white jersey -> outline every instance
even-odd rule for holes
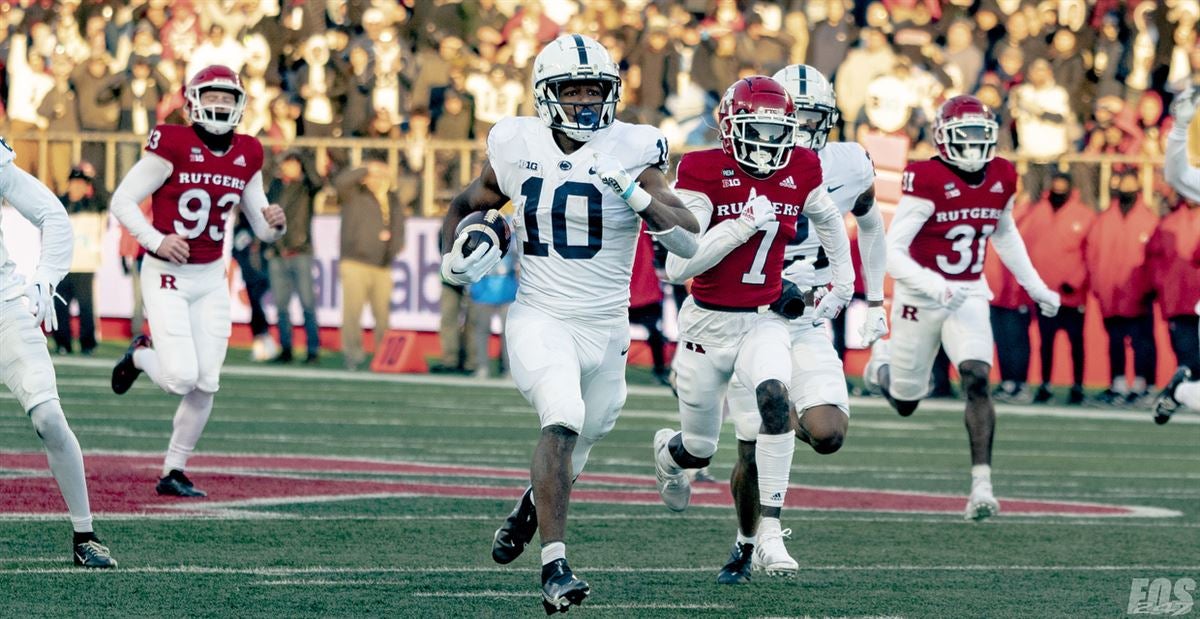
[[[852,211],[859,196],[873,186],[875,175],[873,164],[863,147],[855,142],[829,142],[818,153],[821,163],[825,188],[843,216]],[[796,235],[785,249],[785,262],[790,263],[795,260],[815,257],[816,280],[812,282],[794,282],[803,287],[829,284],[832,276],[828,260],[816,234],[811,231],[807,218],[801,215],[797,223]]]
[[[73,250],[73,235],[68,216],[61,203],[48,188],[14,164],[14,153],[4,141],[0,138],[0,195],[23,216],[41,229],[41,256],[33,278],[57,285],[70,267]],[[22,295],[25,287],[25,279],[15,272],[16,266],[0,234],[0,301],[7,301]]]
[[[661,131],[649,126],[614,122],[571,155],[564,155],[554,141],[551,130],[535,117],[511,117],[498,122],[490,131],[487,142],[488,156],[503,194],[512,200],[514,208],[515,239],[521,257],[517,301],[559,317],[601,321],[626,316],[633,260],[641,220],[624,201],[599,180],[597,173],[622,167],[635,179],[648,167],[655,166],[666,172],[668,161],[667,142]]]

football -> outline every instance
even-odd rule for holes
[[[498,210],[493,209],[486,212],[473,212],[462,220],[456,228],[456,237],[466,235],[467,239],[463,246],[463,255],[468,256],[483,244],[491,244],[496,246],[500,249],[502,256],[507,254],[511,237],[511,229],[506,219]]]

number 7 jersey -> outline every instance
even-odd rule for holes
[[[191,127],[179,125],[159,125],[149,134],[145,150],[167,160],[173,168],[169,179],[152,194],[153,226],[165,235],[177,234],[189,243],[189,264],[208,263],[221,259],[227,220],[242,200],[242,195],[250,179],[262,170],[263,150],[261,143],[253,137],[235,133],[229,151],[220,156],[214,155]]]
[[[490,131],[487,142],[488,156],[503,194],[513,200],[513,221],[521,255],[517,301],[561,317],[598,321],[626,317],[632,267],[641,218],[600,180],[599,173],[621,168],[635,179],[651,165],[666,172],[668,164],[667,142],[661,132],[650,126],[614,122],[570,155],[564,155],[553,138],[551,130],[536,117],[511,117],[500,121]]]

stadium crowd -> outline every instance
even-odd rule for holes
[[[659,125],[676,148],[715,143],[712,111],[723,89],[742,75],[771,74],[789,63],[808,63],[832,78],[841,115],[834,139],[867,141],[875,134],[900,139],[909,158],[930,156],[929,121],[940,102],[957,93],[974,93],[1002,119],[1001,148],[1023,162],[1022,227],[1036,266],[1065,298],[1062,315],[1038,322],[1043,333],[1065,330],[1074,348],[1076,387],[1082,386],[1082,309],[1091,293],[1106,321],[1113,367],[1125,368],[1123,340],[1129,339],[1136,363],[1135,377],[1114,376],[1107,400],[1139,401],[1155,378],[1151,299],[1156,299],[1180,362],[1199,370],[1195,305],[1200,295],[1200,205],[1187,202],[1136,161],[1160,161],[1171,121],[1164,111],[1175,93],[1200,83],[1199,3],[1195,0],[902,0],[862,1],[610,0],[526,2],[495,0],[12,0],[0,2],[2,125],[22,166],[46,180],[76,219],[104,211],[104,200],[89,200],[106,185],[103,144],[84,143],[81,161],[73,160],[71,143],[50,141],[42,158],[36,131],[146,133],[159,122],[183,122],[181,85],[197,68],[220,62],[241,73],[249,98],[241,130],[285,142],[298,136],[395,138],[403,142],[398,178],[389,178],[369,162],[357,169],[335,148],[321,159],[280,146],[269,148],[272,197],[289,211],[289,235],[270,248],[248,240],[238,257],[254,300],[272,288],[276,299],[298,294],[305,307],[309,359],[315,359],[310,238],[303,234],[322,186],[337,197],[345,218],[365,213],[347,233],[377,239],[370,247],[343,236],[368,265],[348,279],[357,308],[368,302],[383,316],[373,283],[403,240],[403,214],[414,210],[430,140],[480,140],[500,117],[532,113],[530,74],[535,53],[563,31],[590,34],[608,47],[624,71],[623,119]],[[480,318],[470,330],[469,297],[484,294],[488,322],[510,296],[509,275],[491,291],[443,289],[443,362],[439,369],[478,370],[469,332],[487,332]],[[993,322],[1002,342],[1028,332],[1030,303],[996,268]],[[1002,353],[1002,397],[1047,399],[1023,386],[1031,351],[1015,345]],[[456,186],[458,157],[436,158],[438,183]],[[139,156],[132,142],[116,150],[117,179]],[[1109,169],[1079,155],[1126,156]],[[285,322],[281,360],[291,360],[291,331]],[[1044,381],[1048,383],[1051,348],[1042,347]],[[264,314],[255,311],[255,333],[267,334]],[[95,345],[93,333],[79,337],[84,351]],[[96,264],[79,264],[72,272],[95,273]],[[1200,146],[1200,125],[1195,125],[1191,147]],[[57,340],[60,351],[71,351],[70,338]],[[89,277],[71,280],[81,289],[91,286]],[[125,257],[135,269],[136,249]]]

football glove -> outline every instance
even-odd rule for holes
[[[821,296],[814,313],[813,320],[814,324],[819,324],[826,320],[831,320],[837,316],[849,303],[852,297],[852,288],[850,294],[846,294],[836,288],[830,289]]]
[[[57,296],[54,291],[54,286],[44,279],[32,283],[26,287],[23,294],[27,300],[28,309],[38,323],[42,325],[43,330],[51,332],[57,329],[57,317],[54,306],[54,298]]]
[[[464,234],[457,237],[451,251],[442,258],[441,271],[442,280],[449,284],[457,286],[465,286],[475,283],[492,271],[502,258],[502,253],[494,244],[488,243],[485,250],[479,250],[473,251],[470,256],[463,256],[463,246],[467,240],[468,236]]]
[[[780,296],[775,302],[770,305],[770,309],[779,314],[788,320],[793,320],[799,318],[804,312],[806,306],[804,300],[804,295],[802,290],[794,283],[784,278]]]
[[[774,206],[766,196],[757,195],[753,187],[741,213],[741,217],[756,229],[761,229],[768,223],[775,220],[775,211]]]
[[[882,306],[870,306],[867,311],[866,319],[860,327],[859,332],[864,346],[869,346],[889,333],[889,328],[887,320],[887,313]]]
[[[1176,125],[1188,126],[1195,114],[1196,108],[1196,97],[1200,96],[1200,92],[1190,88],[1177,94],[1171,105],[1171,112],[1175,119]]]
[[[618,168],[612,170],[598,173],[599,178],[616,194],[630,206],[638,214],[648,208],[651,202],[651,196],[635,181],[624,168]]]
[[[1037,304],[1042,315],[1048,317],[1052,317],[1056,315],[1061,304],[1061,298],[1059,294],[1051,290],[1045,286],[1028,291],[1031,297]]]
[[[952,312],[960,308],[965,302],[968,296],[965,290],[955,285],[947,283],[939,296],[934,299],[944,308]]]

